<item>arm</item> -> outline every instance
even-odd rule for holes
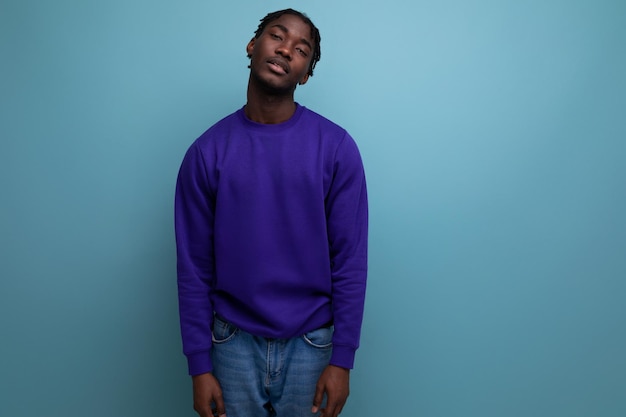
[[[330,364],[349,369],[353,368],[355,352],[359,345],[361,326],[363,317],[367,272],[368,204],[364,170],[356,144],[347,133],[336,153],[334,175],[326,203],[326,210],[331,266],[333,318],[334,323],[333,352]]]
[[[195,375],[212,371],[212,366],[209,357],[209,352],[212,345],[211,332],[213,313],[210,295],[214,271],[213,244],[214,203],[203,156],[198,146],[194,143],[187,153],[180,168],[176,189],[175,204],[175,223],[177,254],[177,263],[179,310],[183,350],[188,359],[189,373]]]
[[[353,368],[355,352],[358,347],[364,306],[367,272],[368,207],[366,185],[364,171],[360,155],[356,145],[350,136],[346,134],[336,153],[333,179],[327,199],[326,210],[331,266],[333,316],[335,332],[333,336],[333,353],[329,365],[320,377],[317,387],[313,410],[319,409],[324,392],[327,397],[327,406],[322,415],[326,417],[336,417],[344,406],[349,392],[349,369]]]
[[[177,268],[180,322],[183,345],[183,350],[188,360],[189,372],[193,377],[194,408],[201,417],[211,416],[211,403],[215,404],[219,412],[223,413],[224,407],[220,385],[211,373],[212,369],[209,353],[212,345],[211,332],[213,309],[210,298],[210,292],[214,275],[213,242],[214,204],[213,192],[210,186],[204,158],[196,143],[187,152],[180,169],[176,187],[175,206],[175,219],[177,254]]]

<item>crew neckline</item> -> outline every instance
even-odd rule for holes
[[[256,122],[248,118],[245,113],[245,105],[240,108],[237,113],[244,123],[248,126],[253,128],[265,130],[280,129],[288,128],[296,124],[299,119],[304,111],[305,107],[300,105],[299,103],[295,102],[296,108],[294,112],[290,118],[283,122],[275,124],[268,124]]]

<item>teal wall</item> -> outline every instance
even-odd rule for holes
[[[248,69],[244,47],[264,13],[290,5],[308,12],[322,30],[322,59],[311,82],[297,90],[298,101],[345,126],[358,141],[366,165],[371,203],[370,273],[366,317],[346,417],[401,416],[448,417],[624,417],[626,406],[626,2],[620,0],[316,1],[286,1],[0,0],[0,416],[96,417],[193,416],[190,387],[178,333],[172,210],[175,176],[186,147],[207,127],[244,103]]]

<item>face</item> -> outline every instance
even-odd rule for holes
[[[292,91],[299,84],[304,84],[308,79],[308,71],[313,53],[313,43],[310,26],[297,16],[286,14],[273,21],[269,22],[259,38],[253,38],[247,46],[247,52],[251,57],[250,65],[252,77],[266,87],[276,91]]]

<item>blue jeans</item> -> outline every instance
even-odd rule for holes
[[[289,339],[270,339],[251,335],[216,317],[214,321],[212,359],[214,368],[213,373],[222,387],[227,417],[312,417],[311,409],[317,380],[329,362],[332,350],[332,327],[325,327],[310,332],[302,336]]]

